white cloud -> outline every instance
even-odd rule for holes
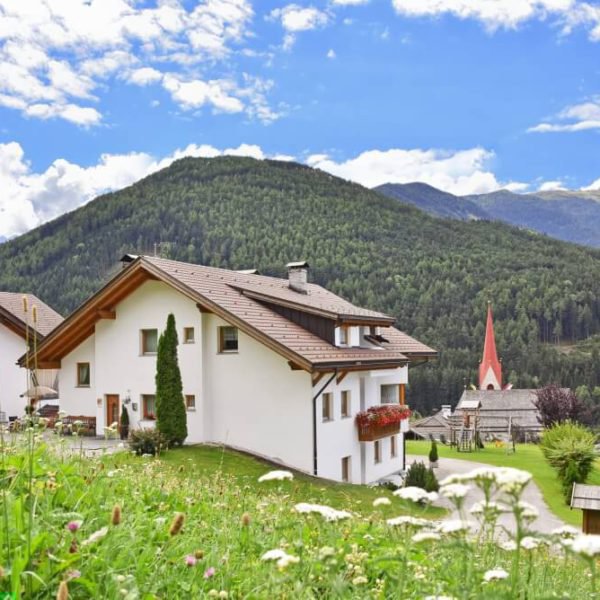
[[[334,5],[347,6],[352,6],[363,5],[367,4],[371,1],[369,0],[332,0],[332,4]]]
[[[325,12],[312,6],[308,7],[303,7],[296,4],[290,4],[284,7],[272,10],[267,19],[280,21],[282,26],[286,33],[284,37],[283,48],[289,51],[295,42],[297,33],[315,29],[327,25],[329,21],[329,15]]]
[[[527,131],[535,133],[564,132],[577,132],[596,129],[600,129],[600,95],[588,101],[567,107],[549,120],[529,128]]]
[[[386,183],[405,183],[420,181],[449,192],[460,195],[483,193],[507,187],[512,182],[500,183],[489,167],[494,157],[494,153],[481,148],[473,148],[468,150],[456,151],[408,149],[373,150],[364,152],[354,158],[338,162],[326,155],[312,155],[306,159],[307,164],[343,178],[357,182],[368,187],[373,187]]]
[[[336,54],[334,50],[330,48],[326,55],[328,59],[334,59],[336,58]]]
[[[564,190],[568,189],[564,185],[560,180],[553,180],[544,182],[538,187],[538,191],[542,192],[545,191]]]
[[[115,77],[134,85],[163,84],[183,109],[210,104],[219,112],[239,112],[245,109],[251,117],[259,112],[253,103],[246,103],[235,94],[245,88],[236,82],[235,68],[228,63],[228,82],[222,82],[208,74],[217,62],[229,59],[233,45],[244,43],[250,36],[249,28],[253,14],[250,0],[205,0],[191,4],[183,0],[158,0],[152,5],[131,0],[71,0],[64,2],[49,0],[28,1],[0,0],[0,105],[24,112],[28,117],[61,118],[86,127],[99,124],[102,120],[101,106],[84,105],[99,100],[95,95],[108,78]],[[301,15],[286,15],[291,27],[302,28]],[[192,76],[175,72],[178,64],[195,69]],[[261,103],[265,112],[266,100],[263,96]]]
[[[445,14],[450,14],[461,19],[471,19],[479,21],[491,32],[500,28],[514,29],[526,22],[534,19],[541,20],[549,20],[560,27],[563,34],[568,34],[577,26],[587,27],[590,31],[589,36],[592,41],[600,41],[600,7],[589,3],[576,0],[392,0],[393,7],[399,15],[411,17],[435,17]]]

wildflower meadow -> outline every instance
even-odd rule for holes
[[[171,450],[157,457],[134,455],[125,448],[113,454],[89,457],[57,436],[31,428],[20,434],[3,433],[0,464],[2,512],[0,519],[0,590],[17,598],[117,598],[126,599],[229,598],[400,598],[430,599],[597,598],[596,557],[600,555],[600,537],[580,535],[569,526],[546,537],[528,529],[536,510],[520,499],[531,476],[523,471],[490,467],[442,481],[439,493],[455,503],[460,519],[449,519],[442,509],[431,507],[438,495],[404,487],[398,491],[332,484],[279,469],[220,448],[192,447]],[[500,512],[512,512],[517,527],[510,531],[498,531],[494,524]],[[480,486],[486,498],[475,506],[463,506],[468,486]]]

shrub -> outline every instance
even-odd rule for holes
[[[439,491],[439,484],[436,476],[434,471],[431,467],[426,471],[425,484],[425,490],[428,492],[435,492]]]
[[[187,419],[184,401],[181,374],[179,369],[177,352],[178,340],[174,315],[169,314],[165,331],[161,335],[159,339],[157,353],[156,388],[156,427],[163,434],[170,445],[182,445],[187,436]]]
[[[426,490],[427,478],[427,469],[424,463],[420,462],[414,462],[408,468],[404,482],[405,487],[418,487]]]
[[[551,466],[555,468],[562,483],[565,499],[569,504],[573,483],[584,483],[592,469],[596,455],[594,446],[595,442],[595,435],[582,425],[568,421],[560,424],[556,424],[544,432],[540,446],[545,457]]]
[[[128,442],[131,449],[138,455],[146,454],[151,455],[155,455],[168,448],[168,441],[159,431],[153,428],[143,428],[141,429],[133,429],[130,433]]]
[[[129,428],[130,422],[127,408],[124,403],[122,406],[122,410],[120,418],[120,435],[122,440],[127,439],[129,434]]]
[[[572,390],[563,388],[555,384],[540,389],[536,391],[536,399],[534,403],[540,414],[538,419],[544,428],[548,428],[555,424],[567,421],[573,421],[587,423],[590,419],[589,411],[585,404],[578,398]]]
[[[439,457],[438,455],[437,444],[434,438],[431,443],[431,448],[429,454],[429,462],[434,463],[438,462]]]

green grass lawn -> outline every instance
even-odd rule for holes
[[[515,454],[507,454],[505,448],[497,448],[488,443],[483,450],[475,451],[471,453],[458,452],[453,448],[438,444],[438,451],[441,458],[445,457],[472,461],[489,464],[495,466],[509,466],[530,472],[541,491],[546,502],[552,512],[565,522],[577,526],[581,526],[582,514],[580,510],[571,510],[564,501],[560,483],[554,470],[545,460],[539,446],[532,444],[517,444]],[[406,447],[407,454],[420,455],[428,455],[430,447],[430,442],[426,441],[407,440]],[[600,485],[600,462],[596,460],[596,466],[589,478],[587,483]]]
[[[376,498],[385,496],[393,500],[393,505],[379,507],[383,514],[390,517],[403,513],[430,518],[438,518],[445,514],[445,509],[431,507],[425,508],[417,506],[411,502],[401,500],[392,496],[391,491],[381,487],[337,483],[294,472],[295,480],[290,492],[292,499],[298,502],[309,502],[330,505],[336,508],[344,508],[351,506],[354,511],[361,514],[372,514],[372,502]],[[170,450],[161,457],[165,463],[178,468],[191,462],[196,468],[200,468],[205,475],[210,476],[222,475],[235,478],[239,486],[250,485],[255,486],[258,477],[269,471],[281,468],[246,454],[213,446],[197,445]],[[124,454],[120,460],[133,461],[140,460]],[[266,484],[265,489],[271,489],[277,486],[277,482]]]

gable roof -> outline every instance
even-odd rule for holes
[[[363,311],[321,287],[309,283],[309,295],[283,291],[283,284],[287,285],[287,280],[192,264],[154,257],[139,256],[135,258],[103,288],[88,300],[71,315],[38,347],[38,363],[52,366],[93,333],[95,324],[100,318],[114,318],[114,306],[146,280],[159,280],[171,286],[196,302],[200,310],[212,312],[285,357],[297,367],[310,371],[366,369],[402,366],[413,360],[433,358],[437,355],[434,350],[392,327],[385,328],[385,336],[388,341],[377,348],[340,348],[333,345],[274,311],[256,297],[257,290],[271,302],[292,298],[297,306],[321,310],[322,302],[327,302],[328,310],[343,316],[352,312],[357,319]],[[367,310],[363,316],[367,320],[373,317],[391,322],[391,317]]]
[[[514,425],[528,429],[541,430],[542,427],[538,419],[539,412],[534,403],[536,399],[536,389],[512,389],[510,390],[464,390],[455,411],[455,415],[471,402],[480,402],[479,416],[481,429],[491,429],[499,427],[506,428],[509,417]]]
[[[571,508],[576,508],[600,511],[600,486],[574,483],[572,491]]]
[[[36,331],[39,336],[45,336],[64,320],[62,316],[34,295],[9,292],[0,292],[0,323],[4,324],[20,336],[25,337],[26,327]],[[31,311],[34,305],[37,310],[37,322],[33,324]],[[24,302],[24,298],[27,298],[28,312],[25,312]]]

